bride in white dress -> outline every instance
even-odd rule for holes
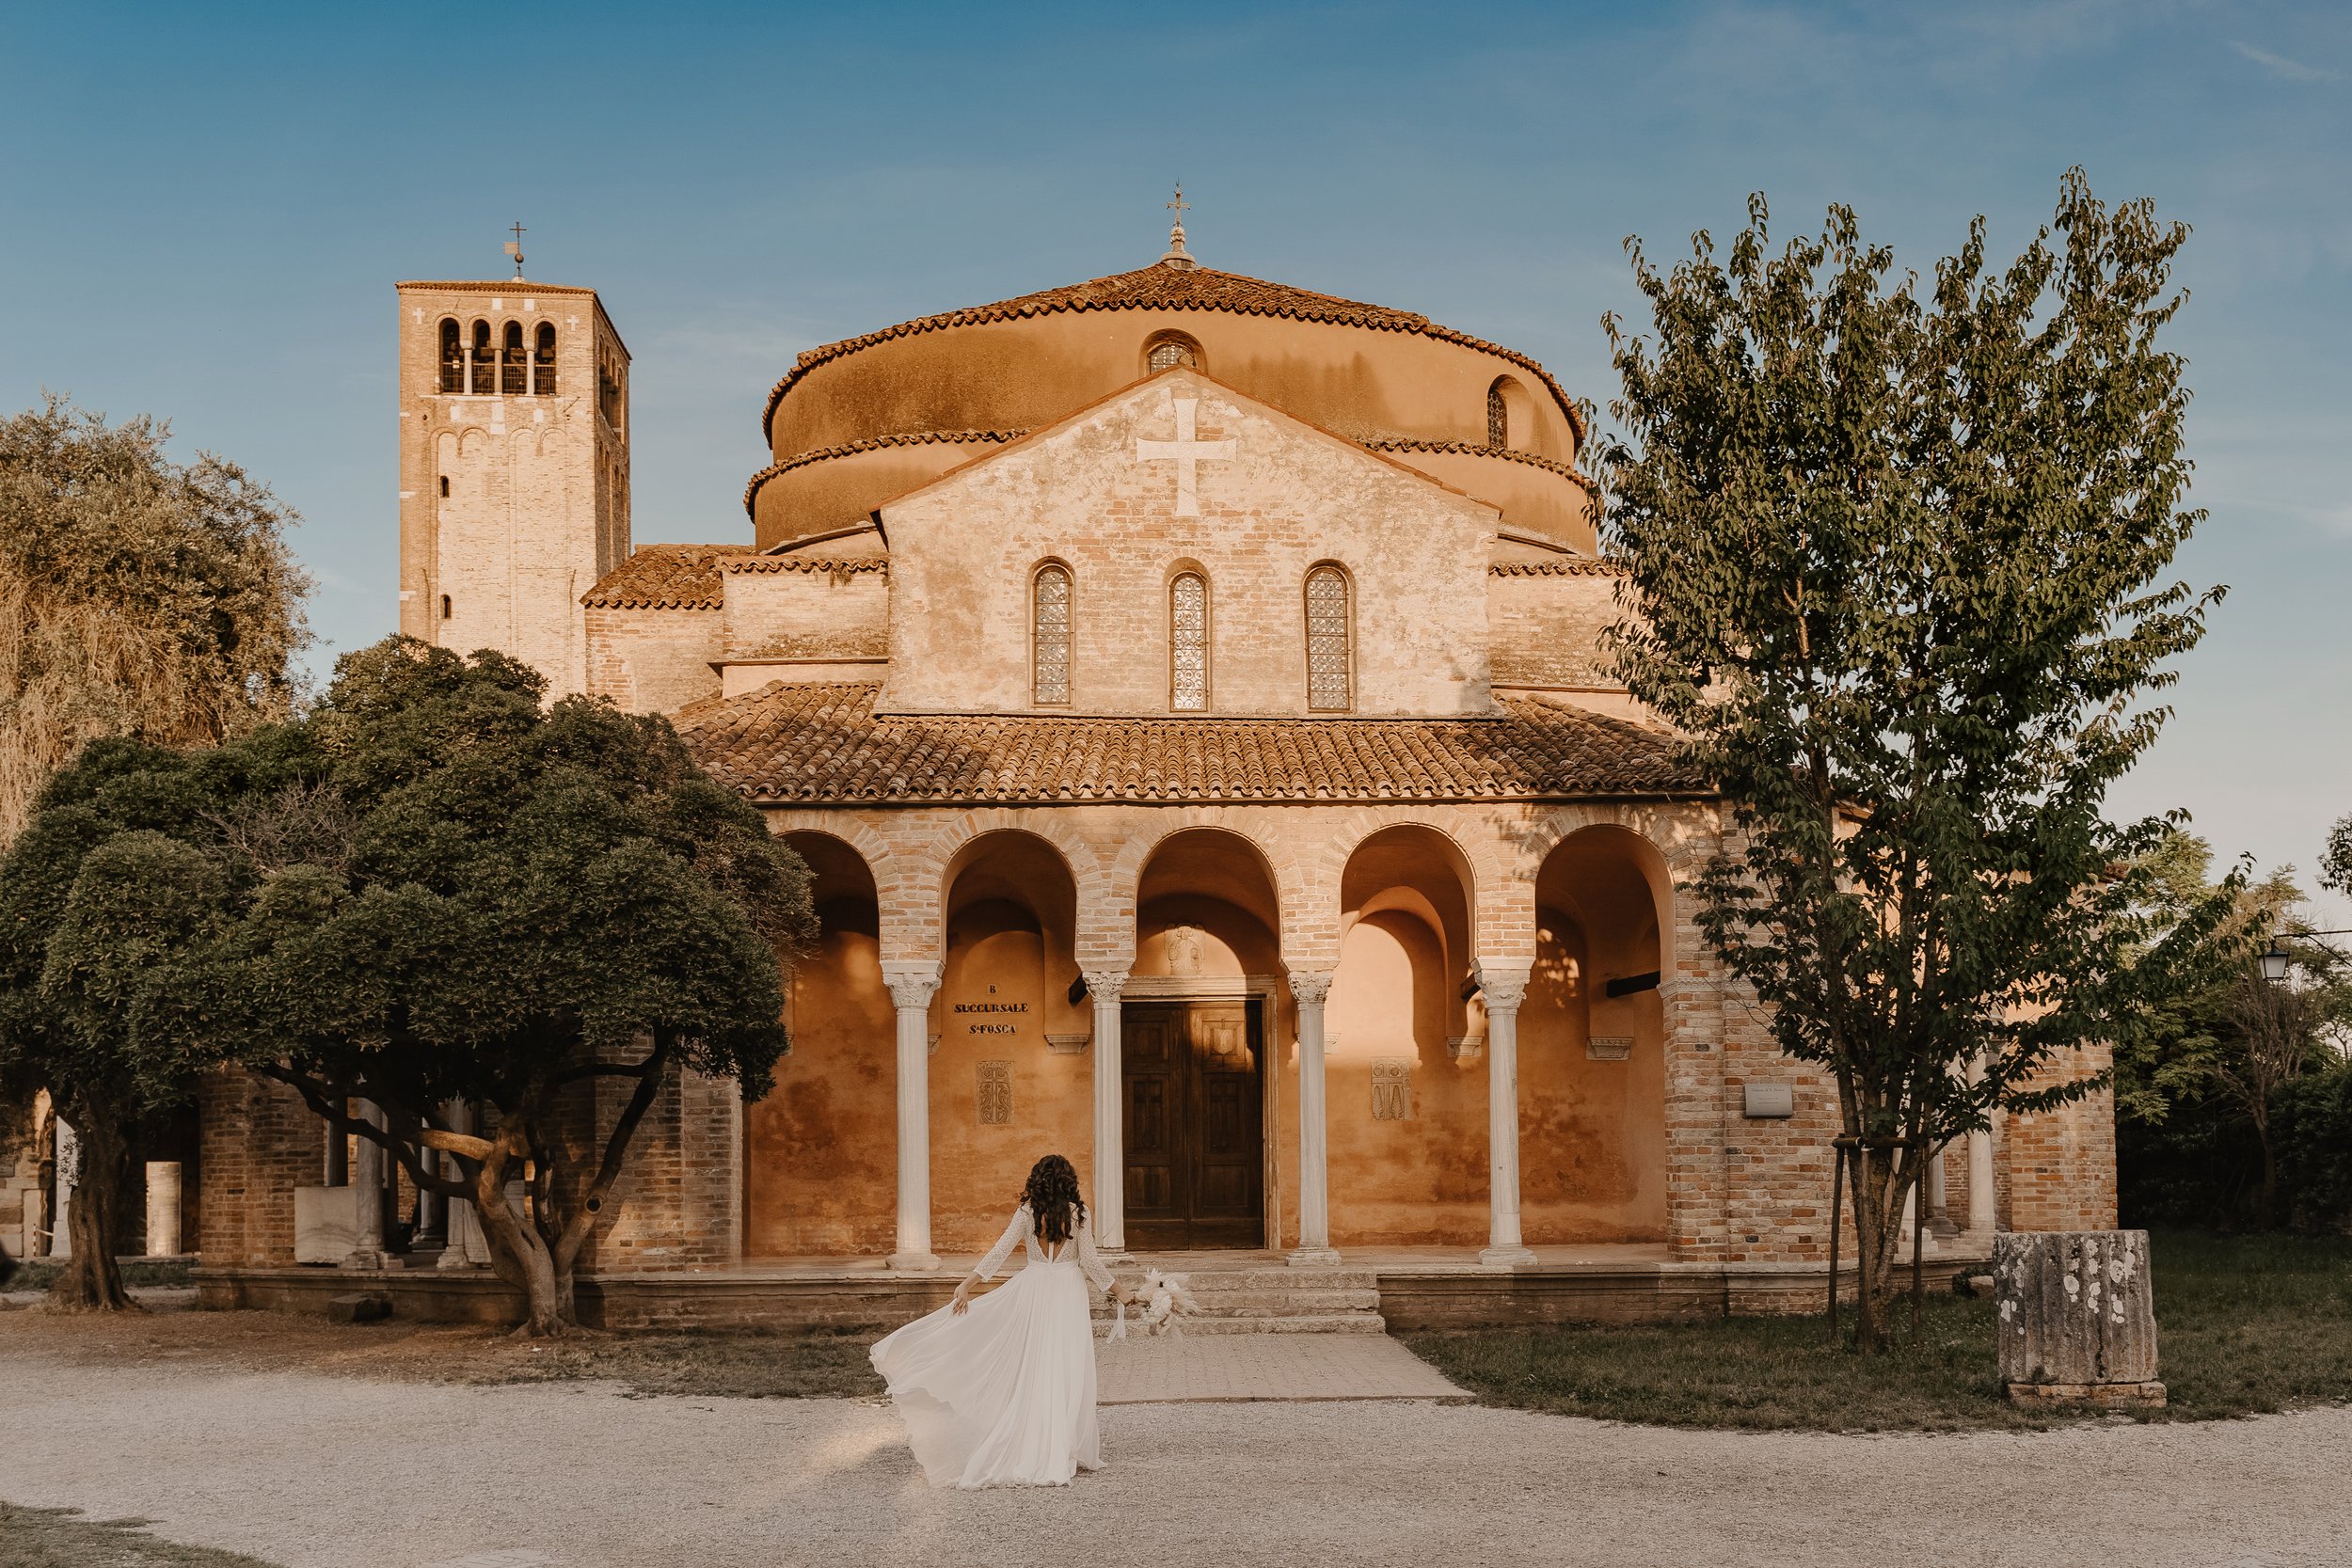
[[[1072,1164],[1061,1155],[1047,1155],[1032,1168],[1019,1207],[997,1243],[956,1289],[952,1303],[883,1338],[870,1354],[907,1428],[912,1449],[932,1486],[970,1489],[1008,1485],[1067,1484],[1077,1470],[1101,1467],[1089,1283],[1123,1302],[1128,1297],[1102,1264]],[[1003,1286],[974,1302],[972,1289],[1000,1269],[1016,1244],[1025,1244],[1026,1264]]]

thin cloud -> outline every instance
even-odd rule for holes
[[[2308,83],[2338,81],[2342,79],[2340,72],[2292,60],[2235,40],[2230,40],[2230,47],[2243,56],[2284,80]]]

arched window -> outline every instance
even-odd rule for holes
[[[1352,707],[1352,613],[1350,582],[1345,572],[1337,565],[1326,563],[1310,570],[1305,584],[1306,640],[1308,671],[1308,706],[1313,711],[1344,711]]]
[[[1486,403],[1487,446],[1493,449],[1507,449],[1509,445],[1509,420],[1504,380],[1499,379],[1489,387]]]
[[[444,393],[461,393],[465,391],[465,371],[463,342],[459,323],[453,318],[444,318],[439,326],[439,390]]]
[[[541,323],[537,328],[535,352],[532,369],[532,393],[539,396],[554,396],[558,390],[556,344],[558,337],[552,323]]]
[[[1050,562],[1037,567],[1032,578],[1033,703],[1038,705],[1067,705],[1071,703],[1072,575],[1065,565]]]
[[[1184,334],[1168,332],[1156,335],[1148,342],[1146,354],[1146,373],[1156,373],[1178,365],[1198,369],[1201,366],[1201,355],[1199,343]]]
[[[517,322],[509,321],[504,326],[501,360],[501,391],[506,395],[524,396],[528,389],[528,365],[522,325]]]
[[[1170,640],[1170,709],[1177,711],[1206,711],[1208,705],[1210,676],[1209,660],[1210,615],[1208,586],[1202,574],[1186,570],[1171,579],[1168,592]]]
[[[440,617],[445,621],[452,618],[452,596],[444,593],[440,597]]]
[[[469,392],[475,395],[489,395],[495,393],[495,359],[490,324],[478,319],[472,325]]]

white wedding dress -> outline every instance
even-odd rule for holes
[[[908,1430],[912,1449],[932,1486],[970,1489],[1011,1485],[1067,1484],[1077,1470],[1100,1468],[1095,1354],[1089,1284],[1107,1291],[1113,1280],[1096,1250],[1089,1219],[1079,1218],[1073,1238],[1048,1256],[1039,1240],[1034,1219],[1025,1202],[974,1272],[982,1279],[992,1278],[1018,1243],[1025,1243],[1026,1264],[1001,1288],[975,1299],[961,1317],[946,1306],[882,1338],[870,1354]]]

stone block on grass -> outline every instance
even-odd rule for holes
[[[2087,1232],[2013,1232],[1994,1237],[1998,1371],[2013,1401],[2041,1404],[2074,1403],[2114,1408],[2164,1404],[2166,1398],[2158,1369],[2147,1232],[2131,1230]]]

